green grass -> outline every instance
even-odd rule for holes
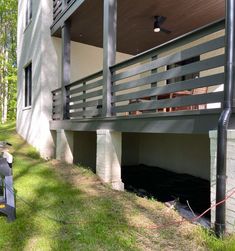
[[[234,235],[228,236],[223,239],[221,239],[217,238],[213,232],[211,231],[200,230],[199,235],[201,235],[202,239],[205,243],[205,245],[209,250],[218,251],[234,251],[235,249],[235,237]]]
[[[123,193],[111,190],[108,186],[104,186],[91,171],[83,168],[53,161],[46,161],[42,160],[36,150],[24,142],[15,132],[14,122],[0,127],[0,140],[6,140],[13,144],[14,164],[14,186],[17,192],[17,220],[9,224],[4,216],[0,216],[0,250],[43,250],[83,250],[87,251],[92,250],[177,250],[233,250],[235,241],[231,237],[223,241],[218,240],[209,234],[188,223],[159,230],[147,228],[154,224],[163,224],[179,219],[177,213],[166,208],[159,202],[138,197],[127,192]],[[22,198],[31,204],[29,205],[24,202]]]

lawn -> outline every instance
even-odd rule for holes
[[[235,250],[234,239],[230,237],[224,241],[217,240],[197,226],[186,222],[180,225],[163,227],[159,229],[152,229],[151,226],[161,226],[173,221],[181,220],[180,216],[173,210],[156,201],[138,197],[132,193],[112,191],[109,186],[102,184],[98,178],[89,170],[75,165],[68,165],[54,160],[46,161],[41,159],[36,151],[22,140],[15,132],[15,124],[11,123],[0,127],[0,140],[7,140],[13,144],[12,152],[14,156],[14,185],[17,195],[17,221],[8,224],[4,216],[0,216],[0,250],[46,250],[98,250],[168,250]]]

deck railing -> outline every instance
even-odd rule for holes
[[[64,11],[73,3],[71,2],[77,1],[75,0],[53,0],[53,21],[54,21],[58,20],[60,16],[63,12]]]
[[[224,27],[224,20],[200,29],[152,49],[111,67],[110,70],[112,74],[112,116],[128,116],[126,115],[139,116],[144,113],[153,114],[164,112],[169,112],[181,111],[180,115],[188,110],[211,109],[220,107],[223,100],[224,66],[225,62],[224,49],[225,44]],[[69,115],[69,119],[75,119],[101,116],[102,112],[102,72],[100,72],[66,86]],[[60,119],[59,113],[61,105],[61,90],[58,89],[53,92],[53,119]]]
[[[203,108],[207,109],[209,104],[221,103],[223,96],[223,91],[215,92],[219,85],[224,84],[224,50],[225,40],[223,32],[223,22],[175,40],[160,46],[126,61],[111,67],[112,74],[113,114],[117,115],[132,114],[140,114],[146,112],[151,112],[185,110],[190,110]],[[219,107],[219,104],[214,105]]]
[[[102,106],[102,101],[103,81],[102,76],[103,72],[101,71],[81,79],[70,84],[66,86],[67,100],[67,105],[68,117],[71,119],[83,118],[88,117],[96,117],[101,116]],[[53,98],[53,119],[56,120],[61,119],[62,103],[61,94],[62,96],[61,88],[57,89],[52,92]]]

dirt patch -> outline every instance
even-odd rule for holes
[[[109,199],[115,205],[120,205],[112,207],[112,213],[117,211],[117,215],[121,213],[125,219],[125,223],[129,225],[130,229],[136,237],[137,244],[140,250],[206,250],[203,246],[199,237],[197,237],[198,226],[185,222],[179,225],[168,225],[169,223],[181,221],[182,217],[175,211],[167,207],[162,203],[139,197],[133,194],[126,192],[120,192],[112,190],[109,186],[102,183],[98,178],[98,177],[91,172],[73,165],[69,165],[56,161],[52,161],[50,166],[54,169],[57,174],[72,185],[78,188],[88,196]],[[89,207],[95,207],[90,200]],[[158,229],[157,226],[164,226]]]

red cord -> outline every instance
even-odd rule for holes
[[[222,204],[231,197],[232,197],[233,194],[235,194],[235,190],[234,190],[222,200],[214,204],[209,208],[207,209],[202,213],[200,215],[193,218],[187,221],[192,222],[194,222],[201,218],[204,215],[213,208],[218,206],[218,205]],[[145,228],[152,229],[157,229],[164,228],[174,225],[179,225],[183,223],[187,219],[183,219],[179,221],[174,221],[169,223],[157,226],[156,225],[154,226],[148,226]]]

